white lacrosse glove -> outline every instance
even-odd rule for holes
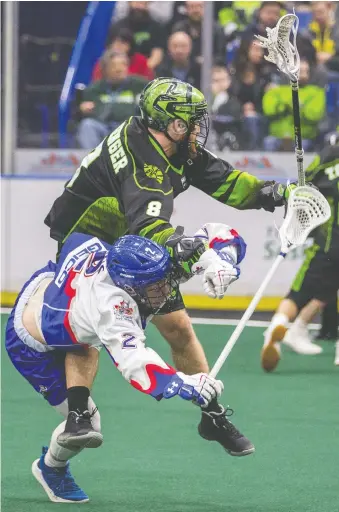
[[[192,401],[194,404],[206,407],[211,401],[213,399],[220,396],[224,388],[222,381],[214,379],[205,373],[200,373],[193,375],[187,375],[181,372],[177,372],[165,388],[162,396],[167,399],[171,398],[176,395],[177,395],[186,400]]]
[[[236,248],[230,247],[228,253],[223,252],[212,249],[208,249],[200,258],[198,263],[192,268],[197,273],[203,273],[203,288],[206,294],[211,297],[220,299],[224,297],[229,285],[238,279],[240,275],[240,269],[235,265],[236,259]],[[230,253],[231,249],[235,254]]]
[[[239,278],[240,272],[239,268],[235,267],[229,263],[225,262],[216,262],[211,264],[205,271],[203,277],[203,288],[206,294],[212,298],[222,299],[225,295],[229,285],[235,281]]]

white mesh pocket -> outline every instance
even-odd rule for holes
[[[276,64],[279,70],[280,70],[289,76],[291,80],[298,80],[299,75],[300,61],[296,45],[296,38],[299,22],[298,17],[294,14],[287,14],[281,18],[274,29],[266,28],[267,34],[267,38],[260,36],[256,36],[260,42],[261,46],[268,49],[268,55],[264,57],[266,60]]]
[[[316,189],[309,186],[302,186],[294,189],[290,194],[286,217],[279,231],[282,245],[283,252],[292,245],[302,245],[306,240],[309,235],[315,228],[324,223],[331,217],[331,210],[328,202],[324,196]]]

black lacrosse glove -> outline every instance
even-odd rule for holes
[[[258,202],[259,206],[267,211],[274,212],[276,207],[284,206],[288,202],[289,194],[294,188],[298,187],[296,183],[291,183],[286,185],[272,181],[269,181],[264,183],[264,184],[258,195]]]
[[[265,182],[263,188],[259,192],[258,196],[259,200],[260,208],[263,208],[267,211],[274,212],[276,206],[285,206],[287,209],[287,204],[291,191],[295,189],[299,185],[295,182],[289,183],[285,185],[272,181],[270,182]],[[310,182],[307,182],[306,185],[315,189],[318,190],[316,186]],[[285,211],[286,214],[286,208]]]
[[[192,266],[199,261],[200,257],[206,251],[205,246],[201,239],[184,236],[184,229],[182,226],[178,226],[173,234],[169,238],[166,243],[165,246],[169,252],[172,259],[183,271],[182,277],[188,278],[192,276]]]

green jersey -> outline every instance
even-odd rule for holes
[[[333,256],[339,255],[339,210],[338,206],[339,200],[339,146],[328,146],[318,155],[315,158],[306,171],[306,180],[312,182],[322,193],[327,199],[331,207],[332,214],[328,222],[324,224],[315,230],[314,235],[315,242],[319,245],[321,249],[328,253],[333,253]]]
[[[135,234],[148,237],[163,245],[174,231],[170,221],[172,215],[174,198],[192,186],[198,188],[222,203],[239,209],[262,208],[260,192],[265,182],[247,173],[236,170],[228,163],[203,148],[194,160],[189,159],[183,163],[176,157],[168,158],[156,140],[146,128],[141,118],[132,117],[107,136],[83,161],[71,180],[67,182],[63,193],[54,203],[44,222],[50,227],[51,237],[61,243],[73,232],[88,233],[110,243],[125,234]]]

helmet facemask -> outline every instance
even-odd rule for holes
[[[189,125],[179,117],[170,122],[164,133],[169,140],[177,145],[177,153],[184,161],[188,158],[196,158],[199,153],[199,149],[204,148],[206,144],[209,132],[209,126],[210,126],[208,114],[206,110],[202,115],[192,117]],[[172,123],[172,126],[179,121],[186,126],[182,133],[182,139],[178,141],[169,133],[169,127]],[[181,135],[180,131],[176,130],[172,127],[171,131],[177,135]]]
[[[121,286],[135,301],[141,308],[146,308],[147,314],[151,314],[154,315],[158,313],[160,309],[177,298],[179,294],[179,280],[176,272],[171,271],[162,279],[146,285],[131,286],[125,285]]]
[[[209,132],[210,122],[209,117],[207,112],[206,112],[196,120],[192,122],[192,127],[189,133],[187,144],[188,148],[188,156],[194,159],[198,154],[200,149],[205,147],[207,140]]]

